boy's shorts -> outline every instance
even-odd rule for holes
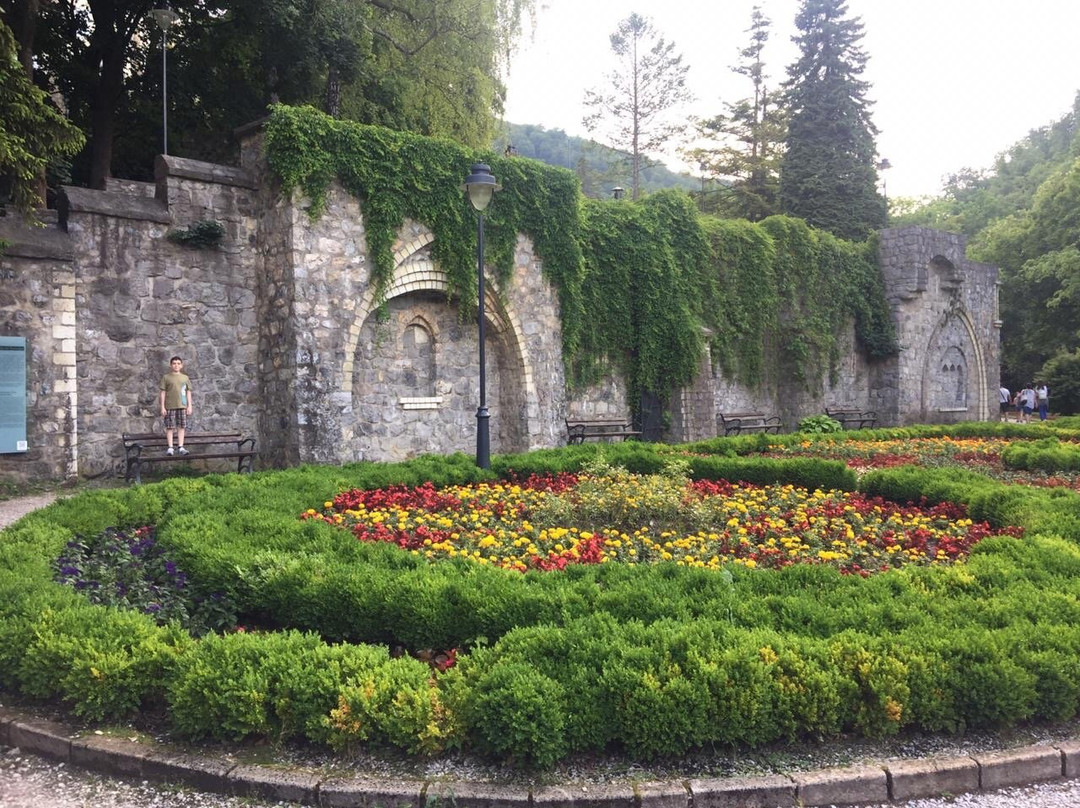
[[[1031,415],[1033,412],[1033,408],[1027,405],[1023,405],[1021,410],[1024,415]]]
[[[183,408],[167,410],[164,420],[164,429],[186,429],[187,424],[186,409]]]

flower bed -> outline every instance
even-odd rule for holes
[[[520,572],[561,570],[571,564],[646,564],[670,562],[683,566],[717,570],[728,564],[777,569],[798,563],[830,564],[846,574],[866,575],[908,564],[944,564],[963,558],[977,542],[988,535],[1021,535],[1022,528],[991,529],[986,522],[972,522],[963,508],[949,502],[926,508],[904,506],[852,492],[814,490],[792,486],[754,486],[707,480],[691,481],[615,470],[606,475],[534,475],[522,483],[482,483],[436,490],[432,485],[341,492],[320,511],[308,509],[301,518],[323,521],[350,531],[360,541],[387,542],[430,560],[457,558]]]
[[[523,764],[549,765],[569,754],[621,748],[634,757],[675,756],[714,744],[747,748],[787,738],[941,731],[1075,717],[1080,711],[1080,494],[1009,484],[959,468],[916,465],[867,471],[857,482],[861,499],[815,499],[814,489],[855,488],[855,474],[834,460],[746,457],[773,440],[717,440],[689,447],[693,487],[671,472],[640,487],[628,476],[596,475],[597,455],[644,475],[660,473],[675,451],[643,444],[584,447],[493,459],[493,472],[480,471],[468,456],[170,480],[121,490],[87,492],[55,504],[0,533],[0,690],[63,705],[89,721],[129,721],[150,710],[167,717],[175,736],[311,742],[343,748],[374,744],[427,755],[458,747]],[[842,575],[840,558],[766,569],[733,560],[714,571],[700,549],[674,545],[705,529],[693,522],[706,499],[747,508],[738,525],[716,524],[714,532],[747,539],[753,553],[784,537],[751,534],[784,514],[779,493],[797,481],[807,489],[789,507],[823,536],[807,555],[831,552],[822,542],[856,524],[831,522],[847,506],[868,522],[873,499],[964,505],[940,513],[1002,529],[1023,526],[1024,536],[991,535],[953,555],[965,563],[932,563],[945,539],[928,542],[918,561],[864,575]],[[54,579],[74,539],[155,524],[163,575],[187,574],[186,583],[227,598],[242,622],[260,630],[194,637],[174,622],[159,626],[152,615],[96,604]],[[497,530],[491,547],[462,544],[456,555],[423,555],[435,544],[406,547],[420,529],[447,530],[433,518],[458,518],[467,505],[495,517],[532,520],[523,554],[506,565]],[[573,527],[597,536],[609,560],[545,570],[540,562],[565,557]],[[409,651],[457,648],[456,664],[443,672],[409,655],[390,655],[399,646]],[[394,541],[356,541],[349,509],[387,513],[361,529],[376,535],[384,527]],[[632,540],[643,508],[656,549]],[[395,509],[407,500],[425,520],[412,530]],[[562,529],[563,549],[537,543],[541,531]],[[750,480],[777,488],[728,487],[720,478]],[[523,484],[532,471],[554,480],[548,487]],[[326,510],[297,519],[313,503],[327,503]],[[887,437],[941,437],[939,430]],[[618,528],[619,538],[602,535],[599,526]],[[751,516],[759,496],[767,517]],[[647,550],[661,563],[640,563]]]
[[[1007,460],[1010,450],[1041,443],[1035,440],[1012,437],[959,437],[936,436],[898,439],[846,439],[806,440],[770,445],[760,455],[773,458],[812,457],[842,461],[858,472],[907,465],[917,465],[930,468],[956,466],[975,471],[1008,483],[1046,487],[1065,487],[1080,491],[1080,472],[1073,463],[1055,467],[1049,464],[1044,467],[1010,464]]]

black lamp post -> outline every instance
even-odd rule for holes
[[[500,188],[490,170],[488,165],[480,163],[472,165],[471,173],[466,179],[463,187],[467,192],[471,204],[478,214],[478,302],[479,364],[479,406],[476,414],[477,428],[476,463],[481,468],[490,468],[490,449],[489,414],[486,404],[485,331],[484,300],[485,296],[484,267],[484,211],[490,202],[494,192]]]
[[[163,65],[162,91],[163,107],[163,154],[168,155],[167,136],[167,36],[169,28],[179,20],[179,16],[170,6],[168,2],[156,2],[151,13],[163,33],[162,51]]]

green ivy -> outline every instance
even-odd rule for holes
[[[873,240],[858,245],[809,228],[802,220],[775,216],[760,223],[700,217],[686,193],[663,190],[639,202],[583,200],[575,174],[531,160],[474,153],[452,142],[331,118],[313,108],[276,105],[266,127],[266,149],[270,165],[287,194],[299,188],[311,199],[310,216],[322,214],[330,184],[335,178],[362,204],[378,299],[384,294],[393,273],[392,243],[407,217],[423,223],[433,231],[432,257],[447,274],[464,312],[475,307],[476,220],[460,186],[474,161],[486,161],[503,187],[485,214],[487,258],[504,282],[510,277],[517,234],[530,237],[561,305],[564,356],[572,385],[588,384],[615,368],[626,377],[632,407],[646,389],[663,399],[695,378],[707,339],[714,360],[727,376],[754,387],[796,377],[809,389],[818,388],[838,367],[840,326],[854,317],[857,340],[870,358],[882,358],[897,350]]]
[[[502,187],[485,213],[485,258],[504,283],[511,276],[517,233],[529,236],[558,295],[562,313],[564,357],[573,356],[583,315],[580,302],[582,270],[578,179],[572,172],[519,158],[504,158],[491,153],[477,154],[453,142],[332,118],[311,107],[273,106],[266,128],[266,148],[269,164],[287,194],[299,187],[311,200],[310,214],[314,219],[323,213],[330,184],[335,177],[363,206],[377,301],[385,294],[394,270],[392,248],[396,233],[407,218],[423,223],[433,232],[432,258],[448,275],[452,292],[462,300],[462,311],[476,308],[476,216],[460,187],[474,162],[488,162]]]

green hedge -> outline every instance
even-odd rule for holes
[[[494,458],[492,472],[481,472],[466,456],[199,478],[81,495],[30,516],[0,534],[0,687],[33,698],[59,700],[90,720],[119,720],[152,706],[167,706],[175,731],[183,737],[301,739],[344,749],[375,743],[426,754],[460,746],[523,764],[548,766],[570,752],[623,748],[638,758],[678,755],[705,744],[756,746],[780,739],[852,733],[877,736],[911,728],[936,732],[1076,716],[1080,683],[1080,496],[1068,490],[1009,486],[956,469],[899,468],[867,474],[859,488],[895,500],[964,501],[977,519],[1026,527],[1024,538],[994,537],[979,543],[966,565],[905,568],[863,579],[825,566],[795,566],[774,572],[734,567],[721,573],[673,566],[572,566],[562,573],[519,573],[453,561],[433,565],[393,547],[362,544],[324,523],[297,518],[346,488],[432,481],[439,485],[553,470],[576,470],[602,452],[608,460],[645,473],[661,469],[672,447],[624,444],[576,447]],[[178,564],[208,589],[221,589],[235,599],[244,621],[269,630],[193,639],[174,627],[159,628],[146,616],[91,606],[76,593],[51,582],[51,564],[72,536],[150,521]],[[697,443],[690,459],[693,475],[852,489],[855,478],[840,463],[812,460],[757,460],[743,456],[769,436]],[[392,660],[386,649],[400,644],[412,650],[459,648],[459,664],[443,675],[410,656]]]
[[[1058,472],[1074,472],[1080,470],[1080,443],[1062,443],[1054,437],[1035,441],[1022,443],[1010,446],[1002,454],[1002,461],[1005,468],[1053,473]]]

